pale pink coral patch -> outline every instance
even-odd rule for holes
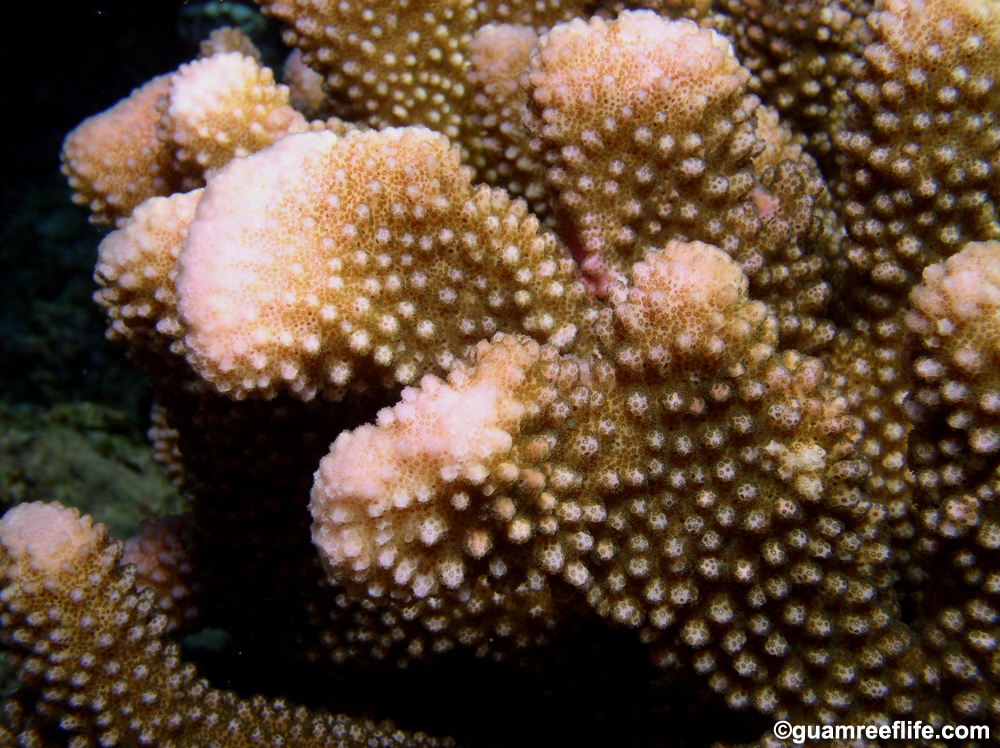
[[[335,147],[339,137],[327,131],[287,137],[270,148],[231,163],[207,186],[178,263],[179,311],[192,331],[187,341],[192,350],[227,371],[259,344],[261,336],[278,338],[291,332],[281,324],[295,307],[302,305],[309,292],[316,293],[319,289],[302,287],[307,278],[295,269],[314,264],[311,258],[319,241],[308,232],[287,232],[274,222],[273,195],[282,191],[307,196],[294,184],[308,164],[323,158]],[[280,289],[301,288],[301,293],[291,296]],[[317,274],[315,282],[321,283],[324,275]]]
[[[996,315],[1000,307],[1000,242],[969,243],[963,251],[944,262],[930,266],[923,271],[923,283],[910,292],[914,307],[926,318],[937,323],[937,333],[949,334],[955,325],[973,320],[983,314]],[[923,332],[927,326],[920,322],[919,316],[910,315],[910,328]]]
[[[33,502],[18,505],[7,512],[0,521],[0,542],[13,560],[43,573],[57,575],[65,564],[73,562],[86,556],[95,548],[102,537],[101,531],[94,527],[89,516],[81,516],[78,510],[63,507],[57,504]]]
[[[454,502],[441,501],[453,483],[464,498],[457,503],[464,508],[469,500],[459,487],[482,484],[498,461],[508,453],[527,409],[514,396],[527,368],[538,358],[538,346],[482,344],[481,353],[493,353],[473,368],[458,364],[446,383],[428,374],[417,388],[406,388],[398,405],[380,411],[376,424],[340,434],[317,471],[310,504],[313,540],[332,575],[346,573],[362,579],[372,567],[395,567],[398,584],[410,579],[409,566],[397,561],[414,542],[431,547],[449,532],[448,515],[455,510]],[[414,551],[413,569],[427,565],[418,559],[423,551]]]
[[[468,50],[471,64],[470,79],[480,84],[501,81],[510,88],[516,86],[516,77],[510,73],[518,70],[538,42],[538,34],[532,27],[507,24],[488,24],[479,30],[474,38],[470,41]]]
[[[289,55],[284,63],[282,76],[284,83],[289,87],[289,96],[291,105],[298,110],[309,113],[320,111],[328,102],[328,98],[322,86],[324,80],[322,75],[304,63],[301,49],[295,48]]]
[[[613,23],[596,18],[588,22],[578,20],[559,26],[541,39],[538,65],[531,76],[536,98],[543,103],[568,104],[574,101],[619,106],[650,95],[657,90],[669,96],[676,114],[683,110],[693,113],[704,105],[709,95],[715,98],[729,94],[745,82],[747,74],[740,66],[728,41],[713,31],[701,29],[691,21],[668,21],[649,11],[625,11]]]
[[[705,243],[670,241],[662,251],[649,253],[644,261],[633,266],[633,288],[627,290],[621,285],[612,286],[609,297],[619,319],[636,332],[650,328],[662,329],[682,344],[686,338],[696,338],[721,329],[727,324],[725,310],[747,294],[748,282],[740,267],[722,250]]]

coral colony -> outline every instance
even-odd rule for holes
[[[84,122],[65,139],[64,172],[94,221],[118,227],[102,242],[95,272],[110,337],[126,346],[154,384],[154,450],[190,500],[190,515],[150,525],[123,546],[71,508],[21,504],[0,520],[1,630],[23,687],[4,703],[0,744],[24,746],[436,746],[450,739],[322,709],[213,689],[167,636],[211,622],[263,655],[330,673],[363,662],[428,667],[457,653],[489,662],[543,662],[564,631],[588,624],[626,636],[665,676],[676,672],[735,714],[758,716],[760,745],[793,743],[771,725],[895,725],[897,744],[932,745],[922,727],[1000,727],[1000,257],[1000,5],[994,0],[924,0],[650,3],[640,11],[567,2],[345,2],[258,0],[294,49],[281,86],[238,31],[215,32],[197,59]]]

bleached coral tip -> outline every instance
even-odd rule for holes
[[[58,573],[64,562],[78,558],[90,552],[102,538],[101,525],[94,526],[89,516],[81,516],[78,510],[64,507],[57,503],[47,504],[39,502],[32,502],[18,505],[9,510],[0,520],[0,542],[15,562],[24,563],[36,570],[52,574]]]

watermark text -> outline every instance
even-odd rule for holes
[[[990,740],[990,728],[986,725],[944,725],[937,727],[918,720],[912,721],[897,721],[891,724],[843,725],[795,725],[785,720],[776,723],[773,729],[775,736],[783,740],[790,739],[793,744],[803,744],[807,741],[824,740],[854,740],[858,739],[907,740]]]

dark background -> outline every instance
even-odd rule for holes
[[[90,298],[94,288],[91,276],[97,245],[107,230],[88,225],[86,209],[71,205],[69,191],[59,170],[59,151],[64,135],[86,117],[109,107],[152,76],[168,72],[195,53],[178,39],[177,20],[182,0],[150,0],[140,3],[116,0],[72,3],[33,2],[8,4],[0,30],[0,43],[6,107],[1,119],[2,177],[0,184],[0,403],[48,406],[64,402],[86,400],[115,405],[137,420],[147,409],[145,387],[119,348],[103,340],[104,322]]]

